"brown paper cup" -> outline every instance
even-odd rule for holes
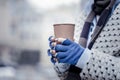
[[[73,38],[74,34],[74,30],[75,24],[55,24],[53,25],[54,27],[54,34],[56,38],[67,38],[71,40],[75,40]]]

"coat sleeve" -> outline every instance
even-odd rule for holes
[[[63,63],[55,63],[54,65],[54,69],[56,72],[60,80],[64,80],[67,76],[68,74],[68,70],[70,66],[69,64]]]
[[[118,57],[113,56],[108,54],[103,54],[105,53],[100,52],[97,50],[92,50],[91,57],[89,61],[87,63],[83,69],[81,74],[80,75],[83,80],[116,80],[120,79],[120,58]],[[119,49],[118,52],[120,52]]]

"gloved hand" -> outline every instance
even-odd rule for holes
[[[78,44],[68,39],[61,39],[59,38],[55,39],[51,39],[50,37],[49,41],[50,39],[50,46],[51,50],[48,50],[48,54],[52,56],[51,59],[51,60],[54,64],[56,61],[56,60],[60,63],[68,63],[69,64],[76,65],[76,64],[81,56],[84,50],[84,48]]]

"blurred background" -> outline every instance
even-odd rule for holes
[[[49,49],[48,42],[48,37],[52,35],[53,35],[53,24],[60,23],[75,23],[77,18],[79,14],[80,1],[78,0],[0,0],[0,80],[59,80],[53,68],[53,64],[50,61],[50,57],[48,57],[47,52],[48,47]]]

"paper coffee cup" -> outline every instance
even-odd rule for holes
[[[75,40],[73,39],[74,33],[75,24],[71,24],[67,23],[69,24],[56,24],[52,25],[54,26],[54,32],[55,38],[66,38],[71,40]]]

